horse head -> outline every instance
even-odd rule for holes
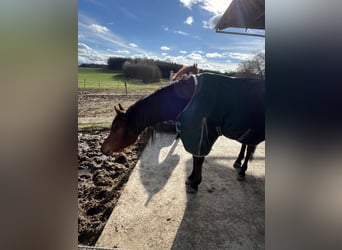
[[[172,80],[180,80],[188,78],[191,74],[198,74],[199,72],[199,67],[198,69],[197,64],[193,64],[192,66],[184,66],[177,72],[173,75]]]
[[[139,134],[137,132],[135,125],[132,121],[128,121],[126,115],[126,111],[119,103],[119,108],[113,106],[116,112],[116,116],[113,120],[110,133],[108,137],[104,141],[101,148],[102,153],[106,155],[110,155],[114,152],[118,152],[131,145],[134,144],[137,139]]]

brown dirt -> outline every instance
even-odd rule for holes
[[[78,242],[82,245],[95,245],[97,239],[101,233],[112,211],[116,204],[133,168],[136,164],[141,154],[149,139],[148,133],[142,133],[135,144],[127,148],[122,152],[114,154],[108,157],[103,155],[100,150],[100,145],[109,133],[109,128],[107,129],[83,129],[78,132],[78,236]],[[113,106],[121,103],[124,107],[128,107],[142,97],[152,92],[150,91],[137,91],[127,96],[113,93],[113,90],[79,90],[78,97],[78,116],[84,122],[104,119],[108,121],[114,119]]]
[[[125,108],[127,108],[138,100],[142,97],[148,95],[153,91],[142,90],[132,91],[127,96],[120,92],[116,93],[112,90],[107,90],[87,89],[85,90],[83,89],[78,91],[78,118],[113,118],[114,114],[114,105],[118,105],[119,103]]]

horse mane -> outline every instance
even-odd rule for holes
[[[183,110],[190,100],[195,88],[195,81],[191,78],[189,79],[175,81],[168,85],[164,87],[159,88],[154,92],[140,99],[135,103],[129,107],[125,113],[125,117],[128,122],[136,122],[137,132],[140,133],[146,128],[154,125],[162,121],[175,120],[178,114]]]
[[[198,70],[197,64],[193,64],[192,66],[184,66],[178,71],[173,75],[172,79],[175,80],[179,80],[183,79],[183,76],[186,75],[195,74],[199,73],[199,68]]]
[[[128,108],[125,114],[125,117],[129,125],[133,120],[136,124],[136,128],[139,134],[146,128],[148,128],[147,132],[153,139],[154,135],[153,121],[158,118],[157,114],[159,113],[158,110],[158,96],[155,92],[151,94],[141,98],[135,103]],[[155,114],[155,116],[154,117],[150,115],[146,115],[147,113],[146,111],[147,109],[149,114]]]

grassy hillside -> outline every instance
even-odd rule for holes
[[[119,88],[120,90],[124,88],[124,82],[126,81],[129,89],[155,89],[168,82],[168,79],[162,79],[161,82],[156,83],[146,84],[142,83],[141,80],[131,79],[125,77],[122,71],[114,71],[106,69],[98,68],[86,68],[78,67],[78,88],[110,88],[115,89]]]
[[[124,79],[124,76],[122,72],[114,71],[106,69],[98,68],[83,68],[79,67],[78,70],[78,77],[79,81],[85,79],[89,81],[96,81],[109,82],[115,80],[119,80]]]

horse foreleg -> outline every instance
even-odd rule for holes
[[[234,163],[233,166],[235,168],[240,168],[241,166],[241,162],[244,158],[245,156],[246,144],[242,144],[238,157]]]
[[[248,145],[247,147],[247,151],[246,156],[244,162],[241,167],[240,171],[237,178],[238,180],[243,181],[245,178],[245,173],[248,167],[248,161],[253,159],[253,155],[255,151],[256,147],[255,145]]]
[[[197,192],[198,188],[198,186],[201,182],[202,178],[202,166],[204,161],[204,157],[199,157],[193,156],[193,167],[192,172],[188,178],[185,184],[187,185],[187,192],[192,193]]]

